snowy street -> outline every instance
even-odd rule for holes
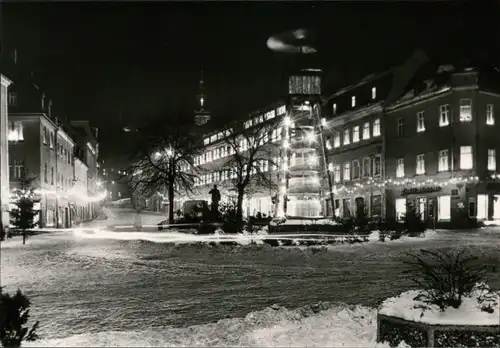
[[[356,346],[374,345],[375,319],[374,307],[386,298],[410,289],[410,283],[401,275],[403,254],[423,248],[432,250],[453,247],[466,247],[492,267],[500,265],[500,229],[490,228],[476,231],[438,231],[433,238],[335,246],[326,251],[314,252],[310,249],[237,246],[204,246],[166,243],[165,234],[142,232],[118,233],[107,232],[101,237],[68,231],[61,231],[32,237],[24,247],[14,239],[1,244],[1,284],[10,292],[20,287],[33,302],[32,318],[41,321],[41,337],[52,340],[37,342],[46,346],[107,346],[111,345],[132,346],[227,346],[231,345],[274,346],[332,346],[339,342]],[[264,312],[254,313],[274,304],[292,309],[328,300],[339,303],[327,311],[305,317],[298,312],[267,308]],[[135,218],[130,212],[117,215],[94,223],[108,225],[115,220],[124,225]],[[490,283],[496,289],[500,288],[500,274],[492,272]],[[147,218],[153,223],[164,218],[153,215]],[[341,302],[359,307],[344,307]]]

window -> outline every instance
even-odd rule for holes
[[[48,183],[48,168],[47,163],[44,163],[44,182],[47,183]]]
[[[461,146],[460,149],[460,169],[466,170],[474,168],[473,167],[473,161],[472,146]]]
[[[380,176],[381,174],[381,155],[376,155],[373,159],[373,172],[372,170],[373,176]]]
[[[404,158],[399,158],[401,159],[397,159],[396,173],[396,177],[398,177],[399,178],[404,177],[405,173],[404,168]]]
[[[395,201],[396,219],[399,221],[403,220],[406,214],[406,199],[404,198],[397,198]]]
[[[333,172],[334,165],[332,164],[334,163],[329,163],[328,166],[328,171]]]
[[[8,105],[11,106],[16,106],[17,104],[17,93],[15,92],[9,92],[8,95]]]
[[[440,172],[449,170],[449,164],[448,149],[444,150],[439,151],[438,167],[438,171]]]
[[[334,135],[334,142],[333,147],[336,148],[340,147],[340,134],[339,132],[335,132]]]
[[[325,145],[327,150],[331,150],[332,148],[332,144],[331,137],[326,137]]]
[[[476,216],[477,220],[486,220],[488,216],[488,195],[486,194],[478,194],[477,197],[477,211]]]
[[[424,113],[425,112],[421,111],[417,113],[417,132],[424,132],[425,130],[425,120]]]
[[[360,138],[359,134],[360,132],[359,128],[361,127],[358,126],[354,126],[353,129],[353,141],[354,143],[359,142]]]
[[[356,98],[357,97],[353,96],[351,98],[351,107],[353,107],[353,109],[356,105]]]
[[[350,163],[344,163],[344,167],[343,180],[346,181],[350,181],[350,176],[351,178],[350,171]]]
[[[334,181],[335,183],[339,183],[341,180],[341,169],[340,165],[334,165],[333,169]]]
[[[54,167],[51,166],[51,185],[54,185]]]
[[[361,172],[360,162],[358,160],[354,160],[352,163],[352,178],[353,180],[358,179],[360,178]]]
[[[9,173],[11,178],[14,179],[14,178],[17,179],[22,178],[24,175],[24,165],[23,161],[18,160],[14,160],[12,165],[9,167],[10,171]]]
[[[365,122],[363,126],[363,133],[362,138],[365,139],[369,139],[370,137],[370,126],[369,122]]]
[[[425,172],[425,155],[423,154],[421,154],[417,156],[416,170],[416,174],[419,175],[424,174]]]
[[[460,99],[460,122],[468,122],[472,121],[472,103],[471,99]]]
[[[47,127],[44,126],[43,129],[43,144],[46,145],[47,145],[48,141],[48,132]]]
[[[365,157],[363,160],[363,177],[369,177],[371,172],[371,160],[369,157]]]
[[[376,87],[372,87],[371,93],[372,99],[376,99]]]
[[[333,115],[336,115],[337,111],[337,104],[335,103],[333,103],[332,109]]]
[[[24,140],[23,126],[22,122],[18,121],[12,122],[12,120],[9,124],[8,141],[20,141]]]
[[[350,144],[350,133],[349,129],[345,129],[344,132],[344,139],[343,144],[346,145]]]
[[[438,199],[438,220],[450,220],[451,218],[451,196],[447,195],[449,196],[439,196]]]
[[[487,104],[486,107],[486,124],[489,125],[493,125],[495,124],[494,115],[494,111],[493,104]]]
[[[397,123],[397,136],[399,137],[403,137],[404,135],[404,118],[398,118]]]
[[[496,149],[488,149],[488,156],[487,169],[490,171],[496,171]]]
[[[381,132],[380,131],[380,119],[376,118],[373,123],[373,127],[372,136],[375,137],[380,136]]]
[[[446,105],[441,105],[440,107],[440,111],[439,126],[442,127],[449,125],[450,119],[450,107],[447,103]]]

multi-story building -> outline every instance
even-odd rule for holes
[[[47,114],[39,112],[40,113],[14,113],[9,115],[9,150],[11,171],[13,175],[10,186],[14,186],[24,174],[35,177],[34,185],[39,189],[40,197],[40,227],[71,227],[70,206],[70,192],[73,186],[73,151],[74,143],[58,123]]]
[[[0,132],[0,217],[1,229],[3,230],[9,227],[9,195],[9,162],[8,139],[8,88],[11,83],[11,81],[4,76],[0,75]]]
[[[83,120],[79,121],[71,121],[70,124],[72,137],[77,145],[79,156],[87,166],[87,194],[89,198],[88,205],[88,219],[94,219],[99,214],[100,206],[99,199],[102,191],[98,173],[98,167],[99,145],[97,139],[98,133],[96,128],[92,128],[89,121]]]
[[[85,197],[87,193],[88,183],[88,168],[84,160],[81,155],[77,150],[76,156],[74,158],[74,190],[79,193],[81,193],[81,196]],[[75,200],[75,208],[72,212],[73,215],[72,220],[76,223],[80,223],[90,219],[90,213],[88,204],[87,200],[77,197]]]
[[[408,205],[412,205],[429,224],[463,224],[464,219],[475,218],[479,220],[498,219],[500,210],[497,179],[498,141],[494,135],[499,133],[494,118],[494,111],[498,102],[500,86],[495,84],[492,72],[480,74],[476,69],[434,65],[424,59],[412,59],[403,66],[378,75],[365,78],[357,85],[341,90],[328,99],[326,112],[330,115],[324,127],[330,174],[332,178],[335,210],[338,215],[344,216],[354,214],[357,206],[367,207],[369,215],[392,219],[400,219],[406,213]]]
[[[387,188],[388,203],[392,205],[388,212],[388,216],[398,217],[406,211],[405,204],[411,204],[422,214],[422,218],[432,223],[450,222],[460,224],[469,219],[485,220],[500,219],[500,183],[497,179],[500,144],[498,137],[500,133],[499,122],[495,120],[495,111],[500,109],[500,74],[492,69],[460,68],[449,65],[440,67],[426,78],[421,86],[411,90],[386,108],[386,179],[398,184]]]

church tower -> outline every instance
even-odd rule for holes
[[[210,112],[205,108],[206,102],[206,97],[204,89],[204,82],[203,71],[202,71],[199,85],[199,89],[197,97],[197,107],[195,111],[195,123],[197,126],[201,126],[206,124],[211,118]]]

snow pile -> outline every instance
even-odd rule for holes
[[[422,301],[415,299],[424,292],[420,290],[412,290],[402,293],[398,296],[386,299],[381,305],[379,313],[384,315],[391,316],[411,321],[437,325],[475,325],[494,326],[499,325],[500,315],[498,305],[500,302],[500,297],[498,293],[492,294],[492,298],[488,301],[491,305],[491,313],[481,309],[486,304],[478,302],[478,297],[480,298],[481,290],[477,290],[468,296],[464,297],[459,308],[449,307],[442,311],[436,306],[431,307]]]
[[[224,319],[214,323],[181,328],[166,327],[144,331],[120,332],[113,331],[83,334],[60,339],[48,339],[25,343],[24,347],[76,347],[80,346],[105,347],[115,346],[140,347],[238,347],[341,347],[388,347],[388,345],[376,343],[376,311],[371,308],[360,306],[340,306],[326,302],[291,310],[275,305],[258,312],[249,313],[245,318]]]
[[[423,233],[422,236],[418,237],[412,237],[405,235],[404,235],[398,239],[390,240],[390,236],[388,234],[386,237],[385,242],[380,242],[380,239],[381,231],[377,230],[373,230],[368,236],[368,241],[371,242],[378,242],[383,243],[392,242],[396,243],[399,242],[410,242],[427,241],[435,238],[438,236],[438,232],[433,230],[428,230]]]

